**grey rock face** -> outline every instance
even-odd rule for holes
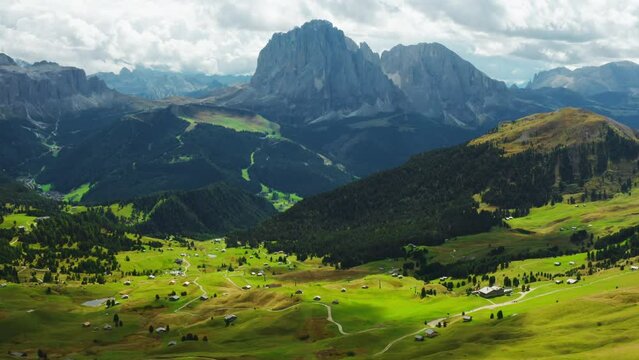
[[[100,106],[112,101],[115,93],[107,88],[101,80],[93,77],[88,78],[83,70],[77,68],[61,66],[55,63],[42,61],[26,67],[18,66],[11,58],[4,54],[0,54],[0,113],[3,117],[18,116],[24,116],[32,118],[45,118],[67,112],[80,110]]]
[[[442,45],[435,43],[423,43],[410,46],[398,45],[389,50],[382,53],[381,64],[384,72],[406,95],[411,102],[412,107],[418,112],[431,117],[443,117],[447,122],[459,125],[473,127],[487,121],[490,116],[485,109],[503,101],[507,88],[503,82],[492,79],[477,69],[473,65]]]
[[[639,65],[629,61],[614,62],[599,66],[591,66],[579,68],[572,71],[563,67],[541,72],[535,75],[532,81],[529,83],[528,88],[533,89],[538,89],[546,87],[557,88],[566,88],[584,95],[593,95],[606,92],[635,92],[639,91]]]
[[[240,102],[275,113],[276,117],[285,117],[296,122],[310,122],[356,115],[366,112],[389,112],[395,110],[404,98],[402,94],[381,71],[379,57],[365,44],[358,45],[327,21],[314,20],[288,32],[275,34],[259,55],[257,69],[251,81],[249,91],[239,98]]]

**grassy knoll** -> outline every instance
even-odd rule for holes
[[[86,183],[74,189],[70,192],[64,196],[64,201],[66,201],[72,203],[77,203],[81,201],[83,196],[91,189],[91,185],[90,183]]]
[[[584,143],[592,142],[603,139],[609,129],[613,131],[622,137],[636,141],[637,139],[633,131],[625,126],[596,113],[574,108],[566,108],[552,112],[531,115],[514,122],[507,122],[500,124],[497,130],[474,140],[469,143],[475,145],[486,143],[493,143],[503,149],[507,155],[513,155],[529,149],[535,149],[541,151],[550,151],[560,147],[568,147]]]

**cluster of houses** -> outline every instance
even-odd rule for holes
[[[424,341],[425,338],[433,338],[439,335],[439,333],[435,330],[431,328],[424,330],[424,335],[418,334],[419,335],[415,335],[415,341]]]

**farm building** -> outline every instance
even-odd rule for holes
[[[185,281],[182,285],[185,287],[187,287],[191,284],[190,283],[189,281]]]
[[[639,270],[639,266],[636,266],[634,265],[630,267],[632,271],[636,271]]]
[[[228,314],[230,315],[225,315],[224,318],[225,324],[228,325],[237,320],[237,316],[233,314]]]
[[[155,275],[152,275],[152,274],[148,276],[148,279],[155,279]]]
[[[299,294],[297,295],[302,294],[303,294],[303,291],[301,289],[297,289],[299,290],[296,290],[295,294]]]
[[[205,301],[209,299],[210,298],[206,295],[204,294],[200,296],[200,300]]]
[[[112,330],[112,326],[108,324],[105,324],[103,327],[104,330],[108,331]]]
[[[123,283],[126,287],[127,286],[131,285],[131,281],[128,280]]]
[[[422,335],[415,335],[415,341],[420,341],[418,342],[424,341],[424,336]]]
[[[563,280],[562,279],[559,279],[555,280],[555,283],[558,284],[562,284],[563,282]]]
[[[332,301],[332,304],[336,305],[339,304],[339,300],[336,299]]]
[[[316,301],[322,300],[321,299],[321,297],[320,296],[316,296],[312,299]]]
[[[465,314],[462,318],[463,320],[463,322],[468,322],[472,321],[472,316],[466,315]]]
[[[569,279],[565,282],[568,284],[574,284],[578,282],[578,280],[576,279],[571,279],[573,278]]]
[[[489,287],[485,287],[480,289],[476,291],[477,292],[475,293],[484,298],[491,298],[501,296],[503,296],[505,293],[503,288],[496,286],[491,286]]]
[[[176,295],[171,295],[170,297],[169,295],[169,300],[172,301],[176,301],[180,299],[180,296]]]
[[[364,289],[368,289],[369,288],[368,285],[364,285],[360,288]]]
[[[433,338],[437,336],[438,336],[438,332],[433,329],[427,329],[425,332],[425,336],[429,338]]]
[[[174,341],[169,341],[168,344],[169,347],[177,345],[177,342],[173,340]]]
[[[250,290],[252,288],[251,285],[246,285],[241,288],[245,290]]]
[[[155,329],[155,332],[158,333],[163,333],[167,332],[167,329],[164,327],[159,327]]]
[[[555,267],[556,266],[560,266],[561,264],[561,262],[554,262]]]
[[[346,288],[342,288],[341,291],[343,293],[347,291]]]
[[[91,326],[91,323],[87,321],[88,322],[85,322],[81,325],[86,328],[87,328]]]
[[[121,299],[129,299],[129,295],[125,294],[121,296]]]

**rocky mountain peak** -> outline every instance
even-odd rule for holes
[[[502,82],[494,80],[489,77],[452,51],[439,43],[422,43],[408,46],[398,45],[389,50],[382,53],[381,64],[384,72],[406,95],[410,100],[415,110],[429,116],[445,118],[448,122],[471,127],[475,126],[488,116],[483,110],[499,95],[507,91],[506,85]]]
[[[391,111],[404,99],[401,93],[384,74],[379,65],[379,57],[365,43],[358,45],[328,21],[320,20],[313,20],[288,32],[275,34],[259,54],[257,68],[250,84],[255,93],[248,102],[250,106],[266,111],[279,118],[282,111],[292,117],[291,121],[311,121],[355,115],[365,112],[382,112]]]

